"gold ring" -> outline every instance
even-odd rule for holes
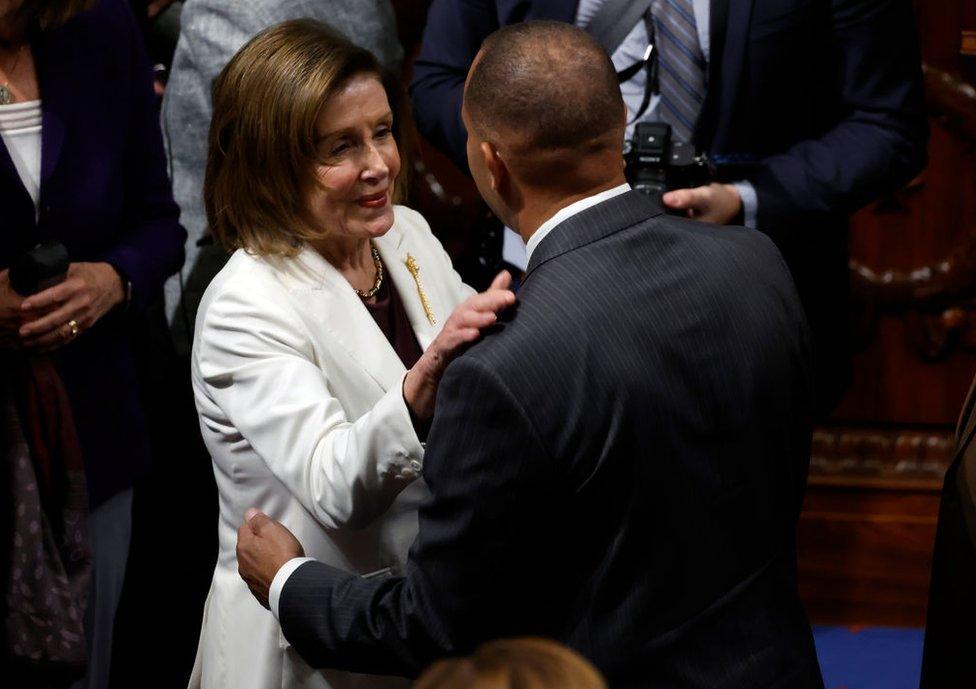
[[[80,329],[77,321],[72,319],[66,325],[68,326],[70,333],[69,338],[74,338],[80,333]]]

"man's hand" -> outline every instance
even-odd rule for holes
[[[268,597],[271,584],[279,569],[292,558],[304,556],[304,551],[300,543],[288,529],[255,508],[250,508],[245,515],[245,521],[238,530],[237,554],[239,574],[246,583],[251,592],[262,606],[269,608]]]
[[[682,210],[686,211],[688,217],[705,222],[720,224],[729,224],[738,215],[742,208],[742,201],[737,189],[733,185],[727,184],[712,183],[706,186],[684,189],[680,189],[665,193],[662,198],[664,204],[671,209]]]

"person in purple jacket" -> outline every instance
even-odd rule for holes
[[[159,298],[164,280],[181,267],[185,234],[170,190],[154,98],[151,71],[131,8],[125,0],[0,0],[0,368],[17,356],[50,355],[70,405],[89,498],[88,530],[93,566],[85,624],[88,647],[87,678],[75,686],[106,687],[111,656],[112,625],[124,577],[130,534],[132,484],[150,460],[131,335],[142,311]],[[65,281],[25,298],[11,289],[8,267],[19,256],[39,244],[57,240],[67,249],[71,263]]]

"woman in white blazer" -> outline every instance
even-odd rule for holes
[[[422,216],[391,201],[400,165],[387,89],[373,57],[315,21],[299,20],[272,27],[247,43],[216,80],[204,197],[211,229],[223,245],[236,251],[205,292],[198,315],[192,357],[192,380],[203,436],[212,457],[219,495],[219,556],[205,608],[199,648],[190,686],[211,689],[405,687],[404,681],[311,669],[290,649],[271,613],[256,602],[237,573],[236,533],[248,508],[257,507],[287,525],[315,558],[368,576],[400,568],[416,532],[416,507],[427,491],[421,480],[424,428],[431,418],[439,375],[457,351],[495,321],[496,313],[514,302],[504,274],[488,292],[477,296],[462,283]]]

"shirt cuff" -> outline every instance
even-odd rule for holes
[[[278,611],[280,595],[283,588],[287,580],[298,567],[307,562],[315,560],[310,557],[298,557],[290,560],[281,567],[276,574],[271,584],[269,591],[269,608],[277,621],[279,618]]]
[[[736,188],[742,202],[743,214],[743,224],[747,227],[755,229],[758,209],[758,201],[756,192],[752,184],[747,181],[732,182],[732,186]]]

